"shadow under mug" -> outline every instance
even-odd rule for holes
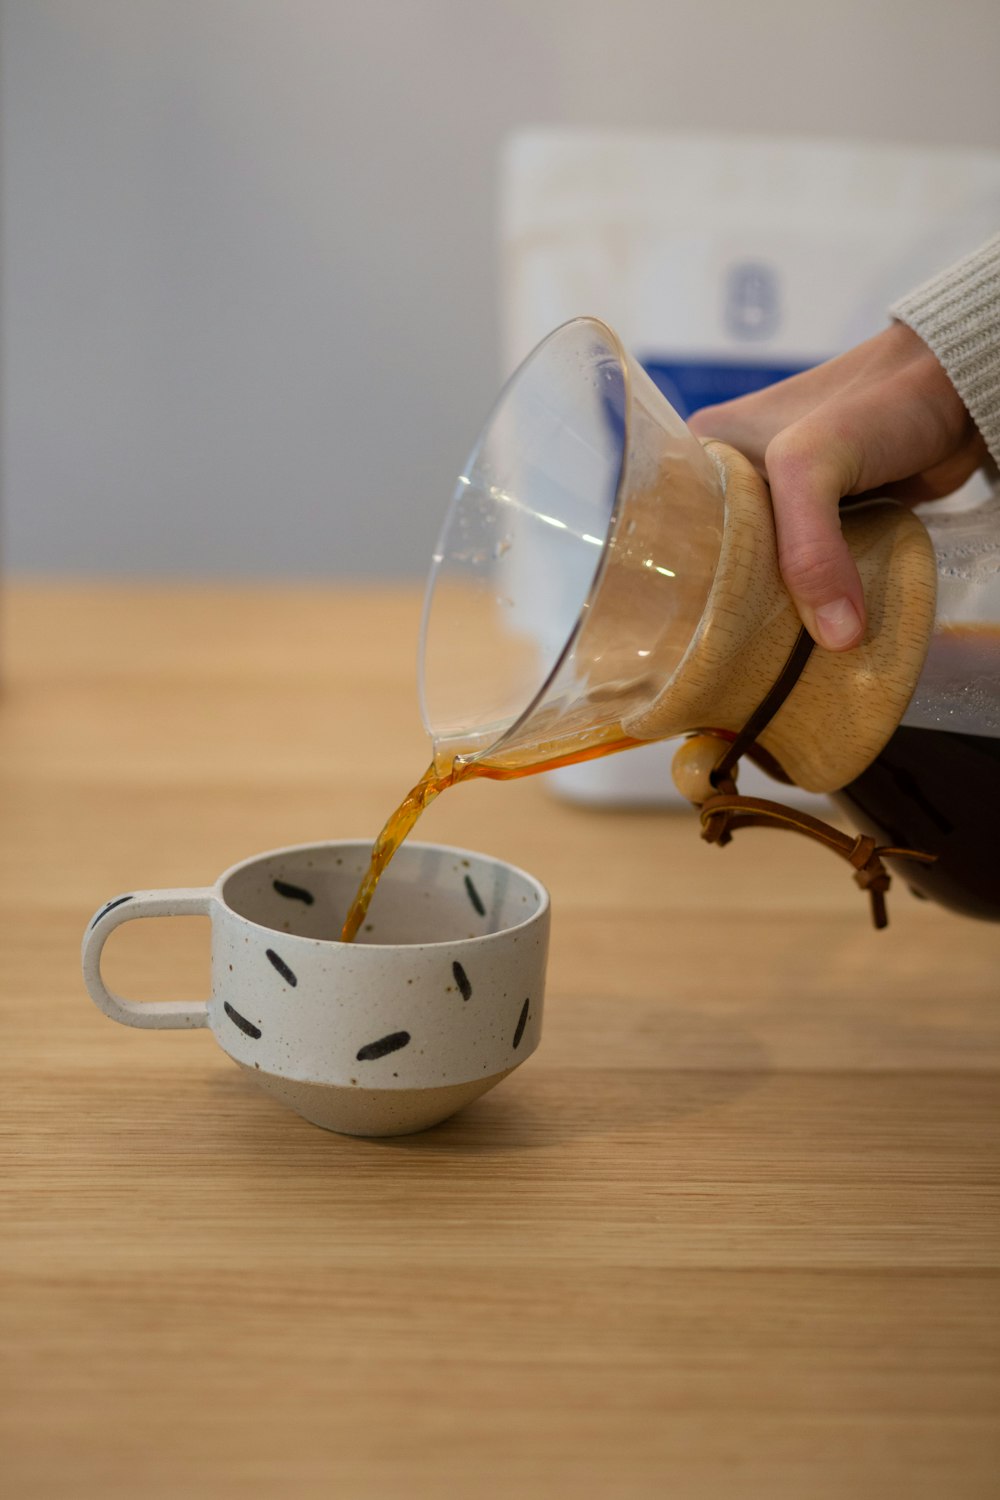
[[[533,877],[502,861],[465,850],[411,842],[402,846],[383,877],[357,941],[343,944],[336,935],[370,857],[370,841],[346,841],[288,847],[257,856],[229,868],[212,887],[135,892],[113,898],[95,914],[83,939],[83,973],[88,992],[104,1014],[125,1025],[146,1028],[210,1028],[222,1049],[270,1093],[316,1125],[346,1134],[380,1136],[406,1134],[435,1125],[497,1084],[534,1052],[540,1040],[550,917],[549,893]],[[212,931],[212,993],[209,1001],[133,1002],[109,991],[101,974],[101,953],[112,930],[130,919],[194,914],[210,916]]]

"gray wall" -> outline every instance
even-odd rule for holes
[[[502,135],[516,125],[548,123],[785,131],[941,144],[996,145],[1000,140],[1000,8],[984,0],[709,0],[683,6],[666,0],[6,0],[2,7],[2,413],[3,549],[6,568],[115,573],[421,574],[451,483],[497,384],[495,162]]]

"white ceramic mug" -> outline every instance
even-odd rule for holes
[[[149,1028],[211,1028],[221,1047],[269,1092],[318,1126],[353,1135],[403,1135],[434,1125],[494,1086],[535,1051],[540,1039],[550,914],[549,895],[539,881],[500,860],[458,849],[408,842],[398,851],[380,883],[362,931],[352,945],[339,942],[340,926],[370,857],[370,843],[352,841],[290,847],[263,854],[229,868],[212,887],[136,892],[116,897],[96,912],[83,941],[83,974],[90,996],[105,1014],[126,1025]],[[114,928],[134,918],[208,914],[212,925],[212,995],[209,1001],[136,1003],[109,992],[101,975],[101,951]]]

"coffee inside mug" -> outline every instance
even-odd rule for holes
[[[380,885],[355,943],[362,946],[402,946],[455,942],[517,927],[536,911],[541,899],[537,884],[503,863],[470,858],[457,852],[445,857],[438,848],[414,843],[392,866],[392,876]],[[328,941],[339,937],[341,923],[369,861],[369,844],[341,845],[336,852],[322,846],[279,851],[241,865],[221,881],[222,901],[238,916],[272,931]]]

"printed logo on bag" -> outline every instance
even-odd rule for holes
[[[746,262],[730,267],[725,280],[724,321],[726,331],[733,337],[745,340],[768,338],[777,331],[780,323],[780,305],[778,276],[773,268],[761,262]]]

